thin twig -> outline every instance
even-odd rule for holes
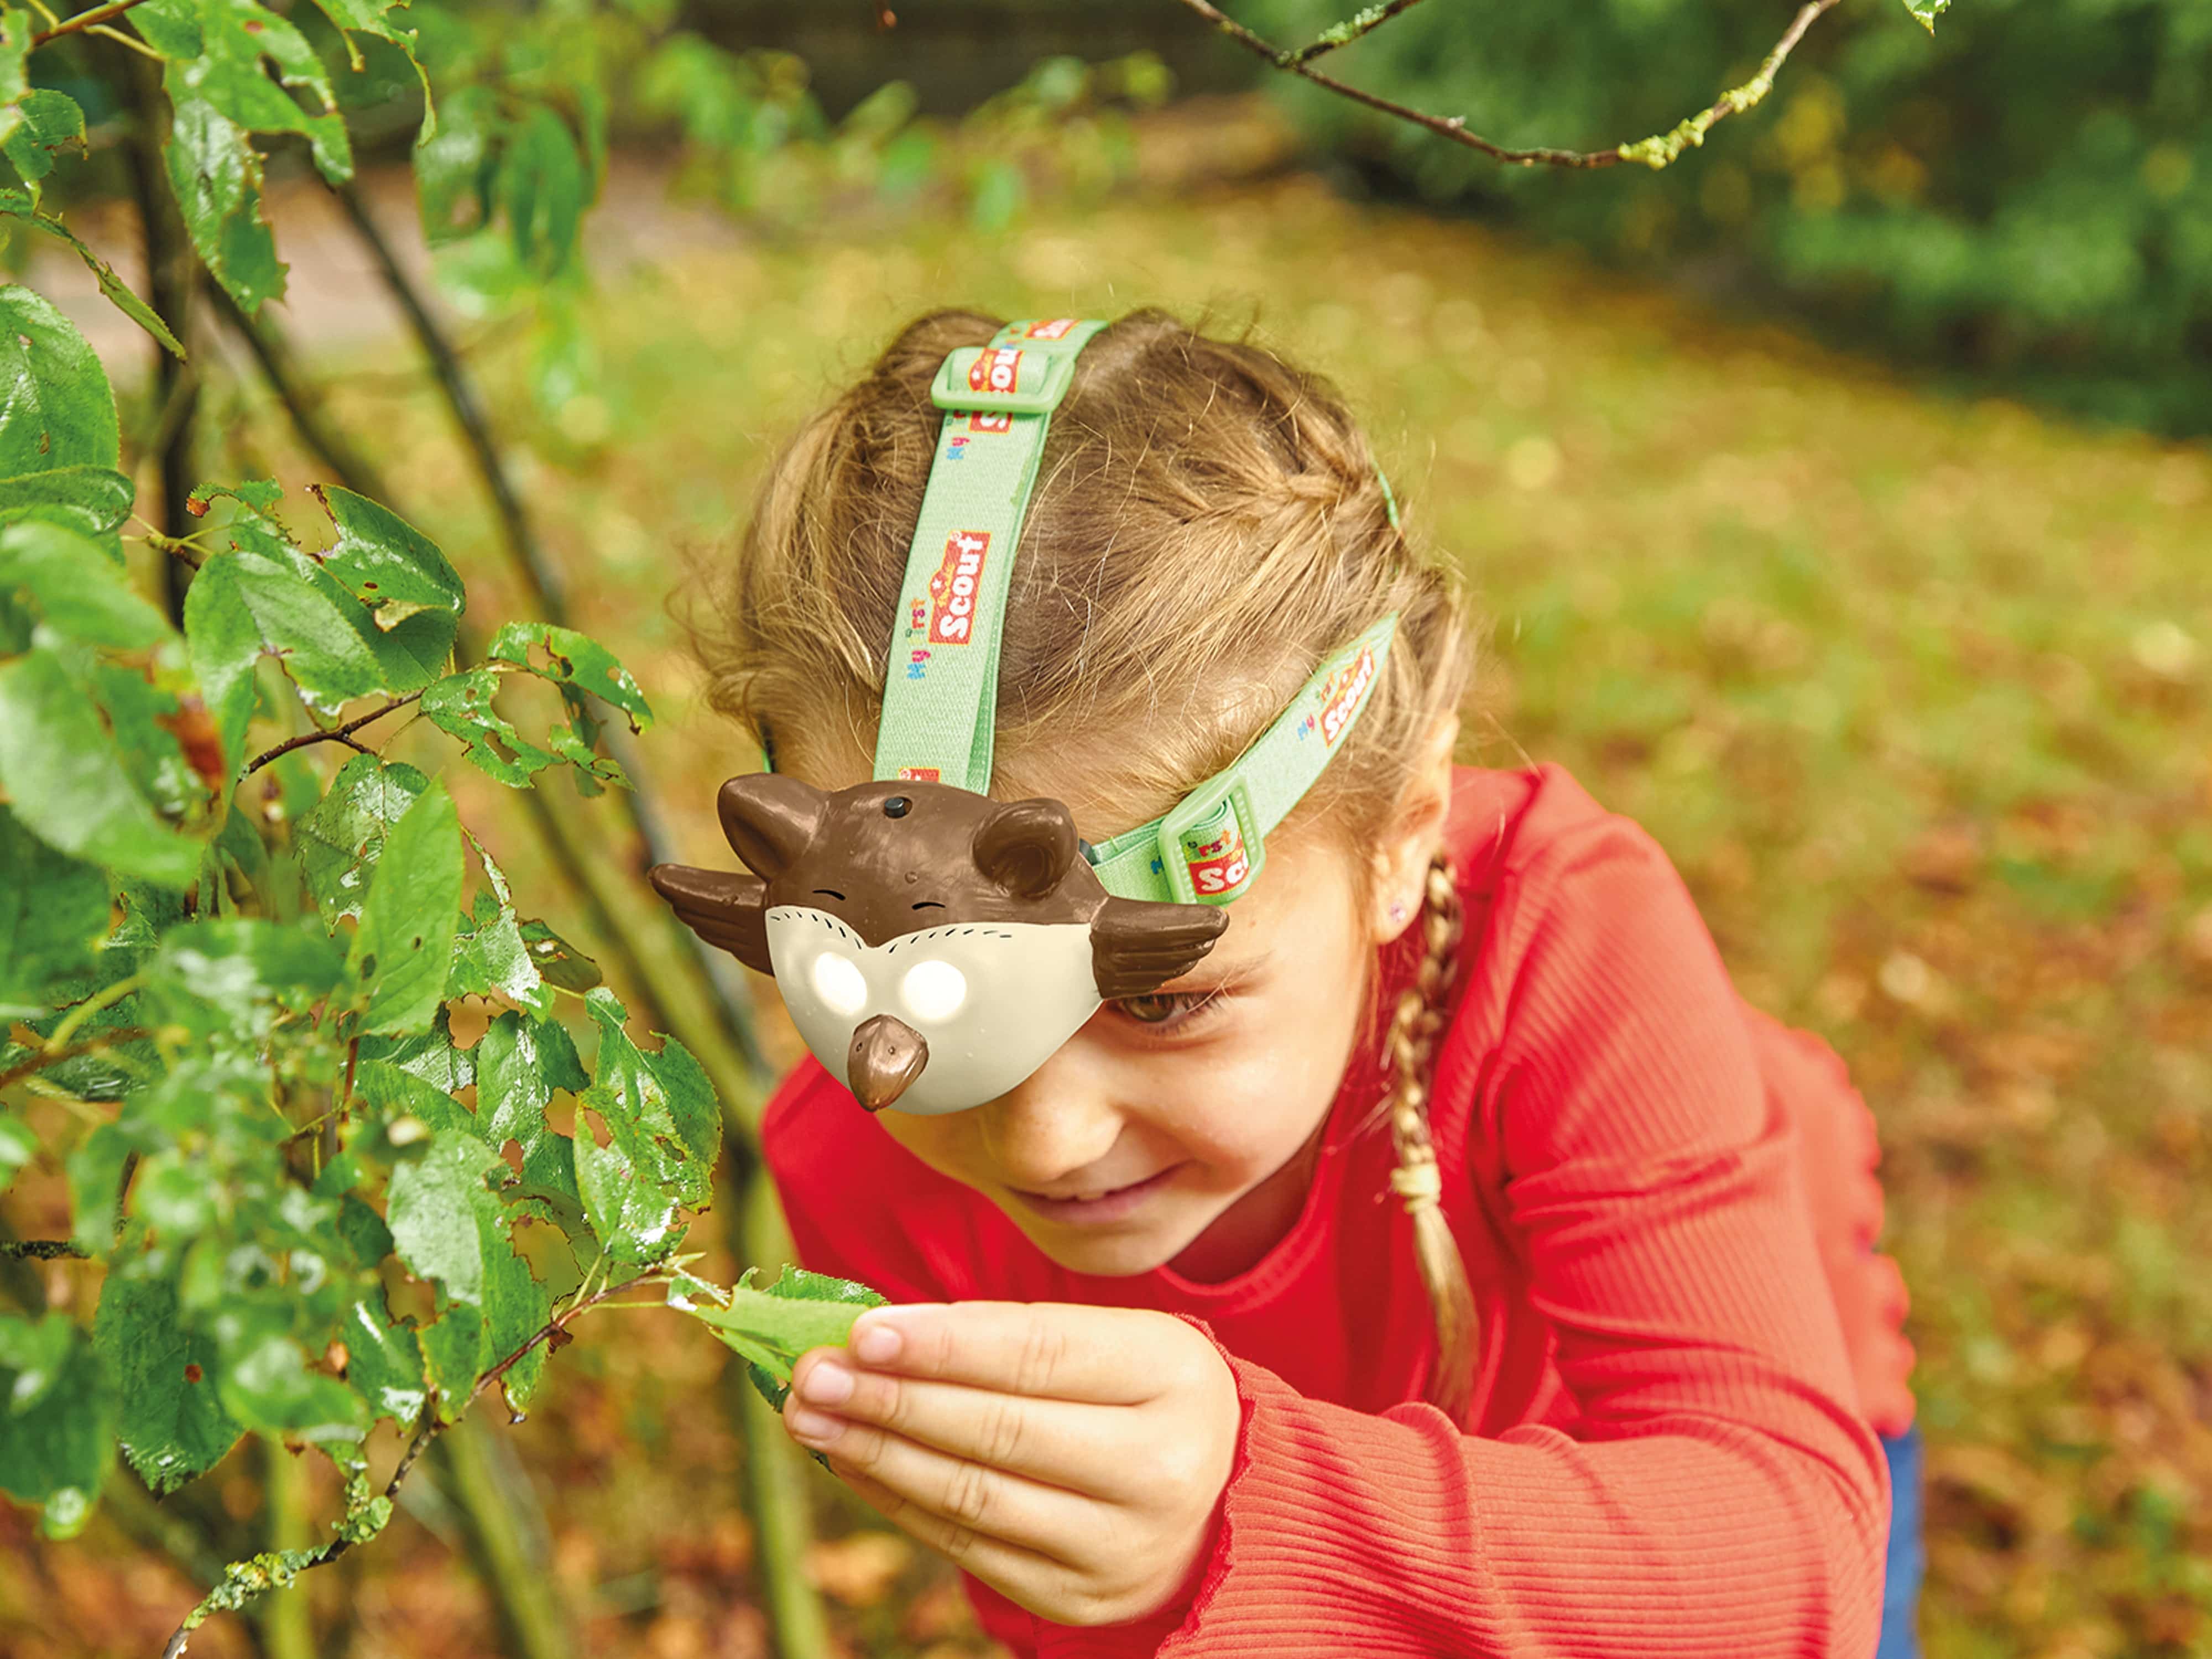
[[[336,728],[319,729],[289,738],[262,753],[248,764],[243,775],[249,775],[295,750],[324,741],[338,741],[361,753],[375,752],[354,739],[351,733],[397,709],[417,702],[423,694],[420,690],[392,699],[377,708]]]
[[[568,1322],[584,1311],[656,1277],[649,1271],[609,1287],[552,1319],[476,1382],[462,1410],[530,1352],[563,1331]],[[392,1500],[434,1437],[452,1425],[439,1419],[434,1402],[426,1407],[416,1431],[381,1493],[386,1500]],[[343,1533],[330,1540],[299,1566],[294,1577],[339,1559],[354,1545],[356,1537]],[[189,1615],[170,1637],[161,1659],[181,1659],[201,1619]],[[200,1615],[204,1601],[192,1612]]]
[[[1206,0],[1181,0],[1184,5],[1237,44],[1278,68],[1364,106],[1419,126],[1509,165],[1594,170],[1633,161],[1657,170],[1669,165],[1685,149],[1701,144],[1706,131],[1721,119],[1755,106],[1771,89],[1774,75],[1814,20],[1834,6],[1838,0],[1808,0],[1753,77],[1664,133],[1606,150],[1586,152],[1553,148],[1510,149],[1468,131],[1464,117],[1438,117],[1365,92],[1312,69],[1304,53],[1279,49]]]
[[[119,1028],[106,1030],[87,1042],[40,1053],[0,1073],[0,1090],[63,1061],[108,1049],[118,1042],[144,1039],[152,1034],[140,1028]]]
[[[58,38],[100,24],[132,9],[143,0],[112,0],[109,3],[65,19],[51,28],[34,33],[30,43],[33,49],[41,46]]]
[[[0,1241],[0,1258],[40,1260],[52,1260],[67,1258],[88,1258],[88,1252],[70,1241],[46,1239]]]
[[[1292,70],[1356,40],[1417,3],[1420,0],[1385,0],[1385,3],[1372,5],[1346,21],[1325,31],[1307,46],[1278,56],[1277,67]]]

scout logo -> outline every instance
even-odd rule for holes
[[[1376,670],[1372,649],[1364,647],[1353,662],[1323,683],[1319,717],[1321,731],[1326,744],[1332,745],[1342,734],[1372,683]]]
[[[898,780],[904,781],[924,781],[937,782],[940,781],[940,769],[933,767],[901,766],[898,769]]]
[[[973,434],[1006,433],[1011,429],[1012,415],[975,412],[968,416],[968,431]]]
[[[1183,837],[1183,850],[1194,891],[1200,896],[1219,896],[1232,892],[1249,878],[1250,867],[1236,815],[1224,803],[1219,823]]]
[[[990,541],[989,532],[955,531],[947,539],[942,564],[930,580],[927,636],[933,645],[967,644],[971,637],[975,600]]]
[[[1017,392],[1021,351],[1011,347],[985,348],[969,368],[967,376],[969,390],[981,393],[1009,394]]]
[[[1024,331],[1023,337],[1032,339],[1057,340],[1063,338],[1075,325],[1078,319],[1063,318],[1034,322]]]

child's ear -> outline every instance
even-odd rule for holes
[[[771,882],[802,853],[818,829],[827,800],[824,793],[790,775],[762,773],[731,778],[721,787],[717,803],[721,826],[732,848],[755,874]]]
[[[1423,741],[1421,757],[1372,855],[1369,927],[1378,945],[1395,939],[1419,916],[1423,902],[1429,865],[1442,844],[1452,792],[1453,760],[1461,723],[1456,712],[1439,715]]]

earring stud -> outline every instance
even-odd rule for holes
[[[1403,923],[1407,915],[1407,908],[1403,901],[1393,901],[1389,908],[1389,916],[1390,923],[1395,926]]]

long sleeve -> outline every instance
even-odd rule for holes
[[[1471,1135],[1492,1137],[1504,1173],[1498,1210],[1526,1274],[1528,1300],[1554,1333],[1553,1363],[1581,1413],[1570,1431],[1531,1422],[1479,1438],[1419,1403],[1372,1415],[1303,1397],[1271,1372],[1230,1356],[1246,1416],[1211,1563],[1186,1615],[1163,1642],[1157,1621],[1091,1632],[1039,1626],[1040,1659],[1346,1654],[1865,1659],[1877,1632],[1888,1492],[1880,1446],[1854,1407],[1852,1379],[1800,1188],[1792,1126],[1763,1085],[1741,1008],[1689,897],[1656,845],[1625,820],[1602,817],[1548,842],[1533,864],[1500,881],[1483,958],[1448,1038],[1437,1090],[1474,1088]]]

